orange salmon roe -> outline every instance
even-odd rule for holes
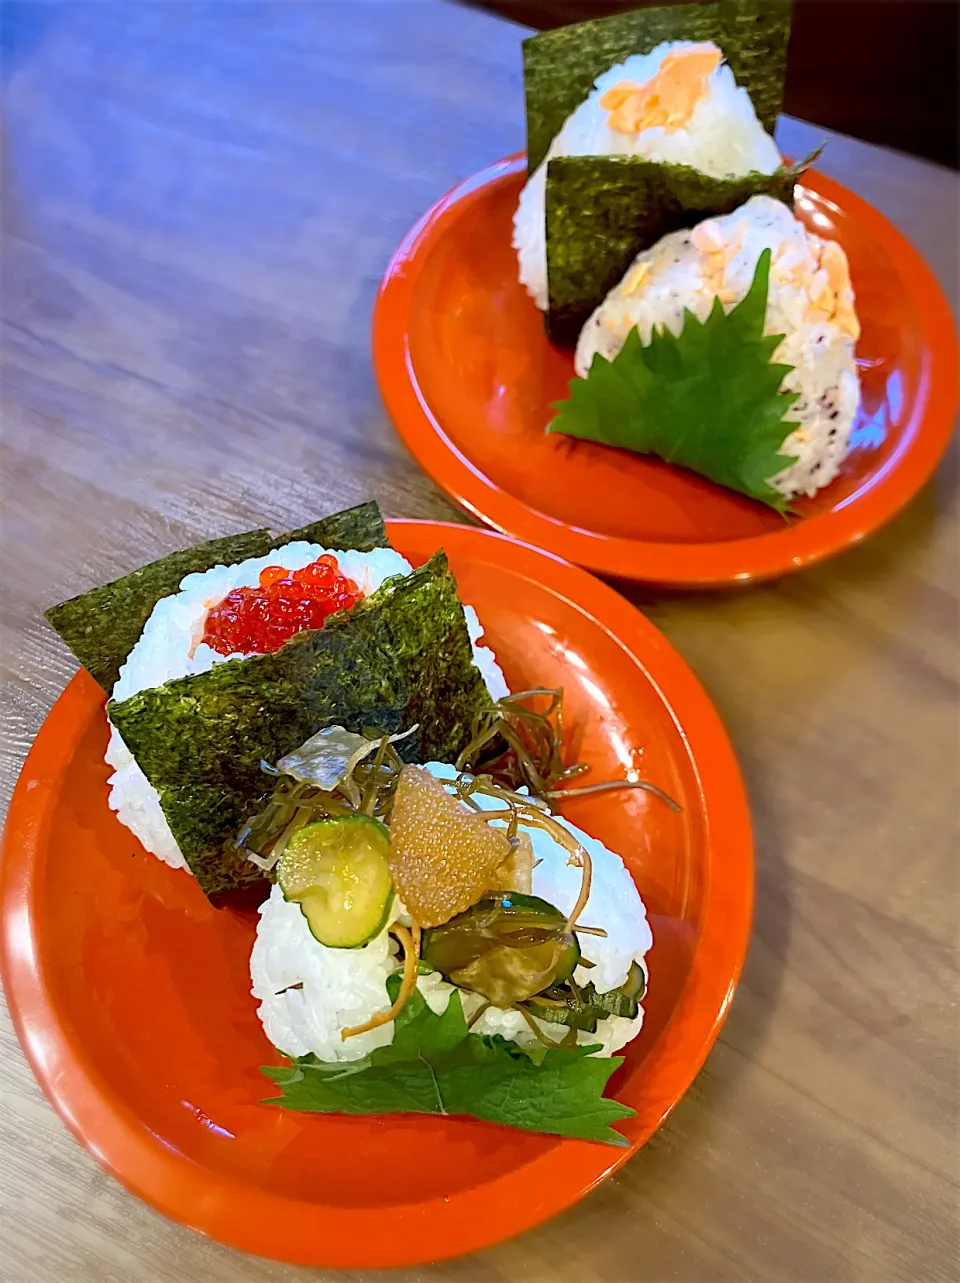
[[[203,642],[222,655],[274,652],[301,630],[321,628],[327,617],[337,611],[352,608],[362,596],[356,583],[340,573],[335,557],[325,553],[307,567],[291,572],[280,566],[268,566],[259,575],[259,586],[236,588],[207,613]]]

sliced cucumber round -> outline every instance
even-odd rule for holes
[[[313,936],[322,944],[336,948],[357,948],[369,942],[388,925],[394,901],[394,888],[388,864],[389,832],[381,822],[364,814],[315,821],[294,832],[277,865],[277,879],[286,900],[299,903]]]

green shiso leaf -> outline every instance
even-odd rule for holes
[[[48,621],[70,648],[81,664],[108,693],[116,682],[120,667],[136,643],[153,608],[160,599],[177,591],[183,578],[190,573],[205,571],[218,564],[230,564],[265,554],[272,546],[269,531],[260,529],[203,543],[189,549],[171,554],[115,581],[87,592],[44,612]]]
[[[397,1018],[394,1041],[356,1062],[324,1063],[312,1055],[293,1060],[289,1067],[264,1067],[261,1071],[281,1089],[281,1095],[266,1101],[290,1110],[326,1113],[365,1114],[415,1113],[470,1116],[531,1131],[625,1146],[628,1142],[611,1125],[634,1114],[632,1109],[602,1095],[608,1080],[623,1061],[621,1057],[596,1057],[591,1047],[558,1048],[529,1054],[504,1039],[471,1033],[467,1027],[459,991],[454,990],[442,1015],[435,1015],[416,988]],[[386,984],[392,1001],[398,989],[399,977],[391,976]]]
[[[612,362],[597,354],[586,377],[570,382],[571,397],[553,407],[559,412],[547,430],[660,457],[693,470],[783,512],[787,502],[768,482],[794,460],[779,453],[782,443],[796,425],[782,419],[798,395],[778,390],[790,366],[772,363],[772,355],[783,335],[763,335],[771,251],[762,251],[749,293],[727,314],[718,299],[705,323],[687,310],[679,338],[667,330],[655,331],[650,344],[644,348],[635,327]]]
[[[680,5],[641,9],[541,33],[523,42],[528,168],[532,173],[544,158],[550,144],[568,116],[589,96],[596,78],[631,55],[648,53],[663,41],[713,41],[721,48],[739,85],[747,89],[763,128],[772,133],[781,107],[792,12],[792,0],[724,0],[720,3]]]
[[[180,678],[108,706],[108,715],[159,796],[172,832],[203,889],[210,894],[262,876],[253,869],[238,869],[232,851],[223,852],[269,789],[260,762],[275,762],[325,727],[336,724],[358,733],[368,729],[392,733],[419,723],[418,733],[396,745],[402,755],[419,761],[452,761],[468,740],[473,719],[490,699],[473,659],[465,617],[445,555],[440,553],[407,577],[393,577],[351,610],[330,617],[322,629],[299,633],[275,653],[221,662],[205,673]]]
[[[369,501],[278,537],[263,528],[210,541],[169,555],[115,581],[75,597],[45,612],[46,618],[97,682],[109,693],[117,679],[120,668],[137,641],[157,601],[176,592],[187,573],[202,572],[220,564],[228,565],[268,554],[269,550],[297,540],[307,540],[334,549],[368,551],[375,547],[389,547],[379,506]]]
[[[755,195],[766,194],[793,208],[795,183],[819,153],[815,152],[797,165],[781,167],[771,175],[752,173],[740,178],[714,179],[691,167],[622,156],[557,157],[548,163],[545,206],[549,302],[546,326],[552,340],[574,345],[587,318],[625,274],[636,255],[655,244],[663,235],[698,223],[702,218],[730,213]]]

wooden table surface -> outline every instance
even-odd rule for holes
[[[230,4],[73,1],[63,5],[5,5],[3,507],[3,789],[8,797],[25,752],[75,664],[41,619],[42,607],[200,538],[269,522],[276,530],[369,495],[394,516],[450,518],[456,514],[400,447],[378,399],[369,357],[370,312],[378,280],[396,242],[424,208],[458,179],[524,143],[517,27],[434,0]],[[786,582],[728,595],[631,594],[686,656],[714,698],[739,752],[754,807],[758,863],[755,931],[744,978],[719,1043],[690,1093],[647,1148],[576,1208],[537,1231],[473,1257],[391,1278],[486,1283],[748,1280],[940,1281],[957,1278],[957,1075],[956,956],[957,596],[956,455],[906,512],[864,547]],[[235,1283],[348,1277],[241,1257],[165,1220],[124,1192],[71,1138],[37,1089],[7,1021],[0,1034],[0,1183],[3,1197],[0,1278],[10,1283]],[[957,293],[957,177],[919,162],[837,138],[822,165],[888,213]],[[783,121],[781,145],[799,155],[821,131]]]

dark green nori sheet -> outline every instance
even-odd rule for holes
[[[549,337],[559,343],[575,344],[583,324],[625,273],[636,256],[666,234],[693,225],[705,217],[730,213],[755,195],[766,194],[793,207],[794,185],[815,156],[771,174],[752,173],[741,178],[714,179],[691,167],[622,156],[579,156],[554,158],[548,163],[545,207],[549,302],[546,324]]]
[[[224,838],[224,834],[237,834],[248,817],[266,804],[268,793],[265,789],[258,795],[225,785],[209,786],[191,784],[163,791],[162,806],[169,825],[191,870],[195,873],[203,891],[209,897],[264,881],[265,873],[246,859],[246,853]]]
[[[229,565],[268,553],[272,549],[301,538],[333,549],[355,549],[364,551],[388,545],[380,506],[371,501],[335,514],[282,536],[274,536],[265,528],[202,543],[190,549],[175,552],[117,580],[69,600],[45,612],[46,618],[89,672],[109,694],[117,679],[120,667],[136,643],[157,601],[176,592],[186,574],[205,571],[219,564]]]
[[[108,693],[117,680],[119,669],[137,641],[157,601],[177,591],[181,581],[187,574],[204,571],[218,564],[229,564],[265,554],[272,546],[269,531],[260,529],[203,543],[189,549],[173,553],[117,580],[66,601],[46,611],[45,616],[83,666]]]
[[[694,4],[646,8],[540,33],[523,41],[528,166],[530,173],[538,167],[567,117],[587,98],[597,77],[630,55],[647,53],[664,41],[713,41],[721,48],[739,86],[746,87],[762,126],[772,133],[781,106],[792,13],[792,0],[724,0],[720,3]]]
[[[316,543],[333,550],[354,550],[366,552],[378,547],[389,547],[383,517],[378,504],[374,501],[368,501],[301,527],[274,540],[272,546],[277,546],[300,540]]]
[[[445,555],[440,553],[409,576],[393,578],[351,611],[329,618],[323,629],[300,633],[274,654],[222,662],[206,673],[181,678],[108,706],[109,715],[150,782],[157,788],[171,829],[203,889],[210,895],[260,875],[238,864],[228,845],[265,787],[260,761],[275,761],[327,725],[340,724],[356,732],[372,726],[392,731],[419,722],[420,733],[403,744],[414,760],[453,760],[468,739],[472,720],[490,698],[473,660],[466,623]]]

